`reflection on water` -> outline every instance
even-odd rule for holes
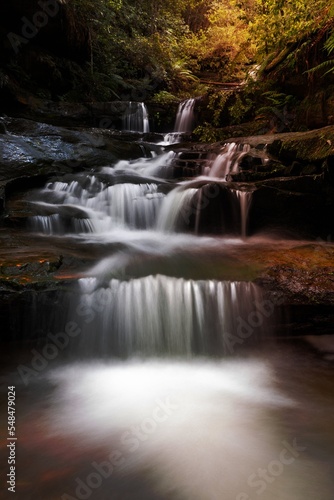
[[[140,499],[229,500],[329,500],[333,498],[331,480],[333,469],[334,434],[333,423],[334,396],[331,387],[333,368],[304,351],[298,354],[278,347],[275,355],[229,360],[214,361],[202,358],[195,361],[141,360],[75,363],[45,371],[27,387],[19,389],[20,395],[19,443],[17,499],[111,499],[134,500]]]

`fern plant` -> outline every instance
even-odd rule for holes
[[[328,74],[334,72],[334,58],[330,59],[328,59],[325,61],[305,72],[308,73],[313,73],[321,71],[325,71],[322,76],[323,77]],[[334,31],[332,31],[330,35],[324,44],[324,48],[327,52],[328,56],[330,56],[334,51]]]
[[[305,72],[306,73],[315,73],[319,71],[326,71],[322,76],[326,75],[334,72],[334,59],[326,59],[328,60],[323,62]],[[329,57],[334,51],[334,29],[332,26],[329,36],[324,44],[324,48],[327,52]],[[332,2],[332,4],[329,10],[329,15],[334,18],[334,6]]]

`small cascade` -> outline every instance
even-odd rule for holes
[[[232,234],[246,237],[247,233],[247,219],[252,197],[252,192],[248,191],[242,191],[227,187],[224,182],[205,182],[205,178],[202,178],[202,185],[198,185],[198,179],[188,181],[170,192],[163,200],[157,219],[156,228],[160,231],[169,233],[179,231],[190,230],[198,234],[210,227],[218,228],[214,232],[224,234]]]
[[[159,208],[165,195],[159,192],[157,184],[151,183],[125,183],[108,186],[96,178],[91,177],[89,184],[83,187],[78,180],[67,183],[48,183],[45,189],[40,194],[41,198],[49,199],[49,204],[42,201],[32,203],[36,210],[45,214],[36,216],[31,217],[31,225],[34,230],[48,234],[80,233],[84,232],[101,233],[119,227],[131,229],[146,229],[154,226]],[[58,203],[51,202],[56,199]]]
[[[239,163],[242,157],[249,151],[250,147],[248,144],[242,144],[230,143],[225,146],[223,152],[219,154],[213,162],[208,173],[209,177],[223,178],[225,181],[227,176],[234,173],[238,173],[239,169]]]
[[[194,121],[194,117],[195,99],[188,99],[180,104],[177,113],[175,125],[174,130],[176,132],[191,132],[193,127]]]
[[[150,131],[149,126],[149,121],[147,108],[143,102],[139,102],[129,101],[128,106],[123,116],[123,130],[127,131],[148,133]]]
[[[247,223],[249,210],[252,198],[252,192],[248,191],[235,190],[234,192],[239,202],[240,206],[241,229],[241,235],[244,239],[247,235]]]
[[[191,188],[186,189],[182,187],[178,187],[169,193],[165,198],[162,204],[156,224],[156,229],[165,232],[175,232],[181,225],[181,227],[188,223],[191,215],[196,212],[196,204],[193,203],[194,196],[197,192],[197,189]]]
[[[176,155],[173,151],[169,151],[151,158],[141,158],[134,160],[119,160],[113,168],[109,167],[105,167],[101,170],[104,172],[133,171],[140,175],[147,176],[153,176],[158,177],[164,179],[172,177],[173,168],[172,163],[176,156]]]
[[[60,216],[57,214],[53,214],[49,216],[35,216],[31,218],[31,225],[34,230],[42,233],[47,235],[60,234],[64,233],[62,222]]]
[[[254,284],[247,282],[222,282],[211,280],[197,281],[158,275],[125,281],[112,279],[107,285],[100,286],[97,278],[80,278],[81,296],[76,308],[79,318],[81,333],[74,350],[84,356],[99,355],[117,356],[148,355],[176,355],[191,356],[197,354],[231,354],[242,346],[246,337],[248,345],[258,341],[265,333],[267,319],[260,310],[263,299],[260,289]]]
[[[176,143],[181,141],[184,133],[188,133],[192,132],[194,124],[194,112],[196,99],[192,98],[187,100],[180,103],[178,109],[174,128],[174,132],[165,135],[164,140],[162,144],[171,144]]]

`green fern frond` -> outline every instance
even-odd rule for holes
[[[259,115],[271,115],[275,114],[276,108],[275,108],[271,106],[264,106],[258,109],[257,109],[256,113],[257,117]]]
[[[331,34],[324,44],[324,48],[327,50],[328,54],[331,54],[334,50],[334,32],[331,33]]]
[[[325,75],[334,71],[334,59],[329,59],[331,60],[327,60],[312,68],[306,71],[305,73],[310,74],[312,74],[321,71],[325,71],[325,73],[321,76],[325,76]]]
[[[274,91],[267,91],[262,94],[262,96],[266,98],[273,105],[279,108],[283,108],[284,106],[288,106],[292,104],[295,100],[294,96]]]

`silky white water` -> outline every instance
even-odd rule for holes
[[[225,179],[230,174],[237,173],[239,170],[239,163],[241,159],[249,150],[250,146],[246,144],[245,145],[241,145],[234,143],[230,143],[225,145],[222,152],[218,155],[209,167],[208,175],[211,177],[215,177]]]
[[[149,492],[146,498],[190,500],[249,500],[259,498],[270,500],[330,500],[329,481],[322,473],[308,441],[295,428],[292,432],[288,424],[282,425],[282,417],[288,412],[298,415],[298,403],[276,388],[276,377],[270,363],[256,358],[251,360],[211,361],[205,359],[191,362],[160,360],[76,364],[51,371],[46,378],[55,386],[48,407],[38,416],[44,427],[47,439],[71,442],[83,456],[90,456],[90,463],[63,485],[63,499],[68,500],[67,494],[79,498],[108,498],[142,498],[139,489],[133,497],[130,490],[132,482],[144,481]],[[127,481],[119,484],[122,477]]]
[[[123,130],[128,131],[149,133],[149,123],[148,112],[146,106],[143,102],[138,102],[130,101],[126,110],[123,116]]]
[[[44,189],[35,191],[29,200],[32,213],[31,228],[47,236],[71,270],[74,260],[74,283],[53,295],[52,311],[60,311],[59,318],[52,316],[39,324],[37,319],[46,313],[36,300],[33,345],[27,344],[20,362],[8,376],[8,385],[15,383],[20,393],[19,428],[20,438],[18,500],[86,500],[332,500],[334,488],[331,483],[334,451],[332,415],[334,406],[333,395],[326,385],[332,376],[331,369],[322,363],[316,371],[314,358],[308,359],[305,352],[298,358],[272,344],[279,318],[275,300],[253,282],[255,272],[237,261],[243,249],[253,243],[246,236],[251,194],[226,182],[229,175],[238,172],[240,160],[249,146],[225,145],[215,160],[207,162],[204,178],[173,180],[176,153],[154,150],[150,158],[124,159],[96,170],[73,174],[48,182]],[[127,130],[147,131],[148,118],[141,104],[135,103],[123,120]],[[190,100],[181,106],[176,126],[180,133],[190,131],[193,123],[193,104]],[[208,220],[201,214],[212,205],[221,214],[215,236],[206,236]],[[274,244],[259,239],[252,249],[271,250]],[[226,228],[231,220],[234,226],[233,238]],[[77,255],[84,256],[78,267]]]
[[[188,99],[180,103],[178,107],[174,128],[174,131],[169,133],[164,136],[164,141],[159,144],[166,145],[176,143],[182,141],[184,134],[192,132],[194,125],[194,115],[196,99]]]
[[[179,355],[188,357],[198,354],[232,355],[244,347],[249,347],[263,339],[268,332],[268,318],[274,315],[274,306],[264,299],[260,289],[251,283],[208,280],[198,281],[159,275],[121,281],[113,278],[106,284],[101,284],[101,280],[108,276],[107,265],[112,266],[113,262],[107,261],[104,267],[94,268],[100,278],[84,278],[79,281],[81,291],[79,302],[75,305],[76,320],[81,332],[77,342],[73,343],[74,352],[83,356],[93,355],[128,356],[139,354],[144,356],[159,355]]]

